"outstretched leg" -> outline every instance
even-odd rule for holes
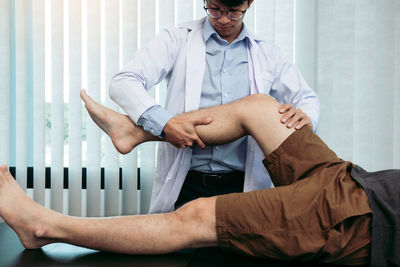
[[[245,135],[252,135],[258,143],[262,150],[266,156],[279,146],[294,130],[286,127],[280,123],[280,117],[279,110],[280,104],[271,97],[263,94],[258,94],[249,96],[229,104],[207,108],[177,115],[178,116],[187,116],[200,119],[210,117],[212,118],[212,123],[205,125],[199,125],[195,127],[203,142],[210,145],[227,143],[235,140]],[[141,143],[149,141],[164,141],[142,130],[144,129],[136,125],[130,120],[128,116],[118,113],[99,104],[89,97],[85,91],[81,91],[81,96],[90,115],[99,127],[110,136],[115,146],[120,153],[127,153]]]
[[[90,248],[113,252],[132,254],[155,254],[166,253],[186,248],[205,246],[215,246],[217,242],[215,226],[215,198],[201,199],[194,201],[171,213],[154,215],[147,215],[101,218],[82,218],[67,216],[54,212],[39,205],[29,198],[20,188],[15,180],[8,171],[4,164],[0,169],[0,215],[18,235],[23,245],[29,249],[39,248],[47,244],[55,242],[62,242]]]

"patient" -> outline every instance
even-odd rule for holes
[[[349,265],[368,264],[379,266],[400,264],[398,233],[395,226],[399,224],[399,210],[400,170],[385,171],[377,173],[368,173],[351,163],[340,159],[308,127],[295,131],[280,123],[279,104],[267,95],[253,95],[232,103],[182,114],[203,121],[213,120],[208,124],[195,126],[202,141],[210,145],[226,143],[249,134],[256,140],[266,157],[264,164],[271,176],[276,188],[245,193],[238,193],[208,198],[201,198],[188,203],[176,211],[164,214],[98,218],[82,218],[66,216],[47,209],[32,201],[20,188],[4,165],[0,167],[0,215],[17,233],[23,245],[29,249],[39,248],[52,242],[62,242],[112,252],[134,254],[154,254],[167,253],[186,248],[217,246],[259,257],[287,260],[330,262]],[[82,97],[91,116],[102,129],[108,134],[119,151],[125,153],[142,142],[159,140],[141,129],[125,116],[108,109],[96,103],[83,92]],[[255,112],[261,115],[254,117]]]

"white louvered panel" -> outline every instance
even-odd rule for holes
[[[128,215],[137,214],[138,212],[137,175],[137,149],[135,149],[127,155],[121,155],[122,179],[122,215]],[[132,59],[134,54],[137,49],[138,42],[137,38],[138,28],[138,19],[134,19],[138,17],[138,5],[137,0],[133,1],[129,0],[123,0],[120,8],[121,12],[120,16],[122,16],[122,39],[122,64],[125,65]]]
[[[155,171],[155,153],[156,145],[153,141],[149,143],[146,143],[139,146],[140,156],[140,174],[141,188],[140,213],[147,213],[149,208],[152,190],[153,178]],[[141,14],[140,29],[141,36],[140,37],[142,46],[148,42],[154,37],[156,28],[155,21],[155,0],[147,0],[145,1],[141,0],[140,10]],[[149,93],[154,97],[155,95],[154,88],[152,88]]]
[[[113,76],[119,69],[119,0],[104,0],[104,11],[105,55],[104,61],[105,71],[105,78],[106,98],[105,105],[113,110],[117,110],[117,106],[108,96],[108,87]],[[112,216],[119,215],[119,156],[110,139],[107,135],[106,137],[105,148],[105,161],[104,165],[105,169],[105,216]]]
[[[176,0],[176,6],[177,8],[176,13],[176,17],[177,21],[176,21],[178,25],[181,23],[193,20],[193,1],[187,0]]]
[[[255,33],[271,43],[275,42],[275,0],[266,0],[262,1],[256,1],[252,3],[255,5],[255,10],[256,22],[255,26],[256,30]]]
[[[45,115],[46,108],[45,97],[45,54],[46,50],[45,43],[45,0],[37,0],[32,6],[32,21],[33,41],[32,45],[33,57],[33,80],[34,108],[33,112],[34,116],[33,131],[34,140],[33,145],[33,156],[34,178],[34,190],[33,192],[34,200],[41,205],[45,205],[45,146],[46,142],[45,127],[46,116]]]
[[[158,27],[160,31],[167,28],[174,26],[175,21],[174,20],[175,14],[174,1],[176,0],[158,0],[159,10],[159,18],[158,16],[159,25]]]
[[[315,65],[316,55],[315,51],[317,44],[315,36],[315,32],[317,25],[315,25],[316,19],[316,10],[317,0],[311,0],[307,1],[296,1],[296,14],[295,41],[295,62],[310,87],[317,91],[316,84],[314,81],[316,77],[314,65]]]
[[[16,146],[15,150],[16,158],[16,178],[20,186],[26,191],[27,185],[27,134],[28,112],[27,108],[28,104],[28,88],[27,79],[28,81],[27,58],[28,47],[27,40],[27,10],[28,4],[26,0],[15,1],[15,88],[16,95],[14,106],[15,104],[15,115],[16,119],[15,123],[16,127],[16,133],[15,138]]]
[[[69,162],[69,184],[68,188],[69,196],[68,200],[69,214],[75,216],[82,216],[82,132],[82,105],[79,95],[82,84],[82,18],[81,14],[82,8],[81,0],[68,0],[68,11],[69,17],[68,21],[69,25],[69,89],[68,124]]]
[[[255,33],[256,31],[255,27],[256,25],[256,15],[255,17],[256,11],[256,5],[253,3],[251,7],[248,9],[247,10],[244,16],[244,18],[243,20],[246,25],[246,26],[251,32]]]
[[[136,148],[127,155],[122,156],[121,160],[122,174],[122,215],[132,215],[138,213],[138,193],[137,186],[138,182],[137,169],[137,148]]]
[[[284,56],[288,59],[289,62],[293,62],[294,33],[294,0],[275,0],[275,37],[274,39],[276,44],[280,47],[283,52]]]
[[[398,48],[396,45],[396,28],[394,26],[396,22],[396,4],[397,0],[386,0],[382,1],[376,1],[376,14],[377,18],[376,33],[376,38],[377,48],[375,54],[375,77],[374,90],[370,92],[374,97],[374,105],[375,107],[373,121],[375,122],[374,126],[374,130],[373,153],[373,165],[372,170],[377,170],[393,168],[394,164],[393,157],[393,146],[394,120],[393,109],[391,105],[395,94],[395,83],[396,75],[400,74],[395,72],[395,52]]]
[[[395,54],[396,62],[395,74],[396,72],[395,85],[395,95],[393,99],[393,108],[394,108],[393,112],[394,116],[394,133],[393,137],[394,143],[393,149],[394,157],[394,168],[400,169],[400,48],[399,50],[400,44],[400,1],[395,1],[397,6],[395,8],[396,12],[396,23],[395,27],[396,33],[395,31],[396,41],[396,50]]]
[[[160,0],[159,3],[159,11],[160,9],[158,21],[159,23],[158,29],[161,31],[164,29],[166,29],[174,26],[174,15],[176,11],[174,7],[174,0]],[[159,104],[165,107],[165,103],[167,92],[167,85],[165,80],[164,80],[159,84],[158,89],[158,98]],[[200,1],[195,1],[198,2],[202,2]]]
[[[353,142],[353,156],[352,160],[356,163],[368,169],[372,168],[372,153],[373,131],[366,130],[366,126],[370,126],[374,123],[372,119],[374,110],[373,105],[373,94],[366,92],[373,92],[375,87],[374,83],[375,79],[375,58],[371,55],[375,54],[377,45],[376,40],[376,1],[372,0],[356,1],[356,20],[355,29],[356,33],[355,40],[355,48],[354,55],[355,59],[354,68],[354,98],[353,127],[349,129],[354,131]]]
[[[101,54],[100,45],[100,27],[101,21],[100,17],[101,11],[100,0],[87,0],[86,12],[87,20],[87,42],[86,46],[87,56],[87,92],[95,101],[100,102],[100,80],[101,82],[100,61]],[[100,156],[100,131],[89,116],[87,116],[87,216],[93,217],[100,216],[101,212],[100,207],[100,179],[101,175]]]
[[[51,157],[51,208],[56,211],[61,212],[63,211],[63,176],[64,154],[64,76],[64,53],[63,36],[64,32],[63,27],[63,4],[62,0],[51,0],[51,76]]]
[[[345,159],[352,159],[353,131],[342,131],[339,129],[351,129],[353,122],[352,114],[353,110],[354,71],[355,33],[354,34],[355,22],[355,1],[340,0],[335,2],[334,7],[334,14],[342,14],[335,16],[334,24],[332,29],[334,32],[334,40],[333,63],[333,88],[331,101],[335,102],[332,112],[332,121],[330,122],[335,130],[334,135],[335,140],[332,144],[332,148],[341,157]]]
[[[194,19],[199,19],[205,17],[206,15],[204,8],[204,6],[203,1],[193,0],[194,14]]]
[[[318,130],[319,134],[328,145],[332,145],[334,138],[334,130],[331,123],[333,119],[332,116],[333,102],[332,104],[333,79],[332,75],[333,71],[333,65],[332,63],[334,59],[333,53],[334,49],[334,34],[332,36],[334,16],[333,8],[334,2],[329,0],[318,0],[318,24],[317,33],[318,39],[317,62],[318,66],[317,70],[318,80],[317,86],[318,88],[321,107],[324,111],[324,113],[321,117]]]
[[[10,131],[9,125],[10,125],[10,82],[10,74],[11,76],[10,67],[10,29],[9,18],[10,20],[9,11],[10,6],[9,0],[0,1],[0,68],[3,71],[0,71],[0,93],[2,97],[0,99],[0,125],[4,125],[0,129],[0,140],[2,140],[2,148],[4,148],[0,150],[0,165],[5,164],[9,165],[10,157],[9,151],[10,149],[10,143],[9,139]]]

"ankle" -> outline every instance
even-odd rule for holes
[[[50,232],[48,228],[46,227],[38,227],[38,228],[34,230],[34,236],[39,239],[42,239],[49,238],[50,234],[48,233]]]
[[[41,220],[38,220],[34,226],[33,225],[34,229],[33,233],[36,238],[41,239],[56,239],[61,237],[61,231],[60,227],[57,226],[64,221],[60,216],[61,215],[51,211],[51,213],[50,213],[45,216],[46,220],[45,221]]]

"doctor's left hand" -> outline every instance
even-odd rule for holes
[[[298,109],[294,107],[289,104],[285,104],[280,107],[279,112],[279,113],[284,115],[281,118],[281,122],[282,124],[286,124],[287,128],[292,128],[293,126],[297,130],[301,129],[302,127],[306,125],[310,125],[312,128],[312,122],[309,116],[300,109]]]

